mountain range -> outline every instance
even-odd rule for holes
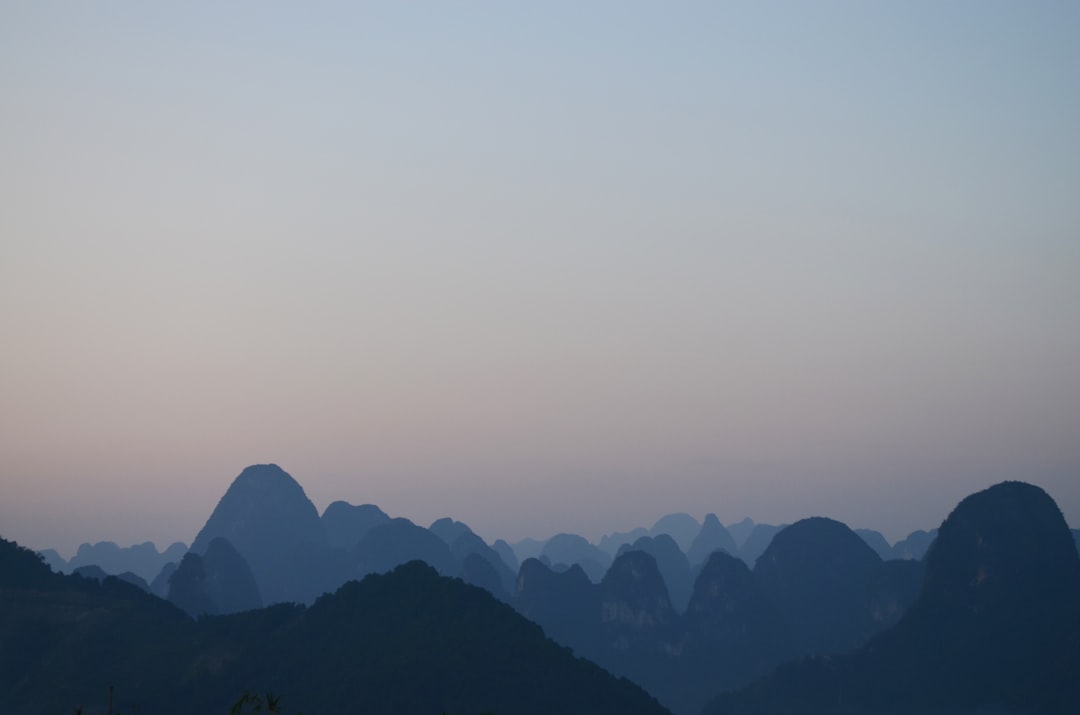
[[[917,600],[893,628],[880,633],[849,655],[817,655],[785,664],[769,676],[740,691],[718,697],[705,708],[705,715],[759,715],[794,712],[831,715],[893,713],[1076,713],[1080,692],[1080,559],[1074,539],[1054,501],[1038,487],[1018,482],[1006,482],[965,498],[946,519],[926,559],[926,576]]]
[[[101,581],[52,572],[39,556],[6,540],[0,542],[0,708],[11,715],[59,712],[104,713],[112,688],[119,711],[157,713],[224,712],[247,691],[283,693],[290,706],[313,712],[481,713],[495,711],[542,715],[549,712],[663,714],[665,710],[638,687],[574,656],[544,636],[543,631],[483,590],[440,575],[419,561],[346,585],[309,606],[282,604],[228,616],[204,616],[194,621],[177,607],[112,576]]]
[[[180,681],[148,672],[146,697],[195,684],[211,701],[179,700],[207,708],[245,680],[280,682],[309,702],[338,711],[342,703],[319,700],[319,668],[335,673],[335,664],[322,664],[303,677],[308,661],[293,663],[287,673],[255,647],[305,649],[297,633],[328,644],[328,622],[309,615],[379,575],[403,573],[402,580],[437,592],[444,581],[480,587],[492,601],[529,619],[564,648],[638,684],[678,715],[696,715],[711,698],[708,712],[784,712],[795,705],[785,694],[809,687],[806,703],[835,684],[855,708],[846,710],[827,700],[806,712],[889,712],[881,701],[851,699],[845,678],[877,673],[914,656],[919,637],[894,635],[921,632],[911,622],[962,623],[956,612],[919,604],[938,603],[932,593],[960,588],[944,577],[966,567],[963,559],[939,555],[981,548],[1040,551],[1043,544],[1066,542],[1075,560],[1079,536],[1060,523],[1053,531],[1028,531],[1027,520],[1050,521],[1046,507],[1032,506],[1038,488],[1007,483],[986,491],[1006,494],[977,507],[960,506],[938,531],[916,532],[891,547],[878,532],[852,529],[829,518],[813,517],[782,527],[744,521],[726,528],[710,513],[701,524],[686,514],[668,515],[649,528],[610,535],[595,546],[576,534],[561,534],[548,540],[488,544],[463,523],[445,517],[425,528],[373,506],[333,502],[320,517],[299,484],[276,465],[257,465],[244,470],[230,486],[183,558],[165,564],[151,581],[126,571],[123,585],[94,564],[78,566],[78,593],[121,594],[127,609],[162,617],[174,666],[185,658],[227,660],[220,683],[210,671]],[[994,652],[998,637],[976,638],[972,633],[1011,632],[1005,642],[1020,642],[1015,629],[984,618],[967,631],[936,629],[961,643],[953,655],[960,658],[967,643],[977,641],[988,654]],[[1012,691],[981,700],[942,695],[943,707],[1016,707],[1037,701]],[[999,526],[964,542],[950,524],[956,513],[971,512]],[[1055,619],[1079,641],[1073,618],[1080,599],[1065,597]],[[1074,641],[1052,641],[1065,655],[1045,667],[1070,669]],[[203,624],[227,623],[225,641],[206,636]],[[1014,521],[990,514],[992,505],[1022,512]],[[62,619],[41,631],[55,636],[71,629]],[[65,646],[94,649],[102,634],[94,632],[89,647],[62,637]],[[152,593],[171,601],[170,611],[130,604],[161,603]],[[1069,572],[1067,556],[1043,566]],[[130,623],[119,617],[101,628],[129,629]],[[406,712],[418,712],[419,703],[394,702]],[[26,703],[41,695],[27,680]],[[26,643],[27,634],[16,629],[13,643]],[[861,665],[871,644],[878,655]],[[426,563],[425,577],[408,563]],[[921,708],[939,702],[932,698],[914,702]],[[1013,598],[1011,608],[1023,609],[1023,598]],[[102,553],[115,555],[124,549],[104,547]],[[881,648],[896,637],[905,645]],[[1059,684],[1050,677],[1045,684],[1052,692]],[[147,646],[131,640],[125,649]],[[236,677],[233,666],[251,673]],[[432,688],[448,692],[448,682]],[[55,554],[45,558],[57,568]]]

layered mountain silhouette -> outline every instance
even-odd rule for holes
[[[706,516],[698,533],[694,538],[686,552],[689,565],[695,567],[705,563],[712,552],[719,550],[732,555],[738,555],[738,548],[734,539],[727,529],[723,526],[715,514],[710,513]]]
[[[744,543],[751,532],[755,524],[753,520],[748,517],[736,523],[726,525],[727,529],[735,541],[737,548],[741,548]]]
[[[561,533],[554,536],[545,542],[539,556],[553,565],[566,567],[578,563],[593,582],[599,582],[611,563],[611,558],[603,551],[589,542],[584,537],[574,534]]]
[[[514,591],[516,575],[506,563],[497,551],[466,527],[449,544],[452,558],[461,565],[458,575],[467,582],[485,588],[501,599],[507,599]]]
[[[684,553],[688,551],[701,529],[701,524],[689,514],[679,512],[666,515],[657,520],[650,530],[648,535],[655,537],[664,534],[670,536]]]
[[[918,562],[884,561],[848,527],[829,519],[815,518],[796,523],[778,533],[752,571],[741,560],[721,550],[713,551],[688,592],[685,609],[674,608],[667,584],[688,582],[690,573],[686,558],[668,535],[639,538],[632,547],[624,546],[599,584],[593,584],[578,565],[560,574],[536,560],[525,561],[519,574],[516,605],[529,618],[541,624],[551,636],[613,672],[638,682],[676,713],[696,713],[710,696],[721,690],[744,685],[792,656],[855,649],[874,633],[893,625],[917,595],[923,573]]]
[[[626,532],[616,532],[605,535],[599,540],[598,547],[613,558],[625,546],[632,544],[642,537],[656,537],[662,535],[667,535],[673,539],[681,551],[688,554],[695,539],[700,535],[703,525],[690,515],[682,512],[664,515],[657,520],[651,528],[638,527]],[[728,548],[726,542],[723,547]],[[711,515],[714,520],[716,515]]]
[[[754,525],[739,549],[739,556],[753,569],[758,559],[770,545],[773,539],[785,526],[758,523]]]
[[[453,544],[459,536],[468,533],[472,533],[471,529],[464,523],[448,517],[444,517],[436,520],[427,529],[445,541],[448,545]]]
[[[712,553],[697,577],[693,594],[683,618],[680,661],[671,690],[672,706],[681,712],[697,713],[704,702],[720,691],[744,684],[769,672],[791,647],[790,631],[777,608],[764,593],[744,561],[722,551]]]
[[[814,657],[788,663],[766,678],[741,691],[719,697],[706,708],[707,715],[785,713],[1025,713],[1072,713],[1080,699],[1080,560],[1072,535],[1054,501],[1037,486],[1007,481],[964,499],[943,523],[927,557],[924,585],[918,598],[894,628],[878,634],[856,652],[846,656]]]
[[[515,605],[525,616],[543,626],[546,633],[558,642],[572,647],[581,655],[592,652],[599,615],[599,595],[594,585],[581,567],[577,563],[564,571],[554,571],[536,558],[531,558],[522,563],[516,582]]]
[[[624,544],[630,544],[642,537],[651,535],[649,530],[643,527],[637,527],[627,532],[615,532],[602,536],[597,545],[603,551],[613,558]],[[538,551],[532,555],[539,555]]]
[[[170,691],[175,681],[175,646],[189,629],[191,621],[178,608],[112,575],[101,579],[54,573],[35,553],[0,538],[0,691],[3,695],[2,711],[16,715],[46,712],[73,712],[77,706],[92,704],[95,691],[100,702],[108,685],[120,674],[131,673],[132,695]],[[163,667],[146,667],[150,658],[158,658]]]
[[[497,551],[472,532],[467,525],[448,519],[437,520],[428,530],[404,518],[392,518],[373,504],[355,506],[343,501],[332,502],[320,517],[298,482],[275,464],[249,466],[234,480],[191,545],[191,554],[203,558],[191,560],[181,574],[182,594],[194,593],[192,584],[204,570],[207,578],[216,579],[206,560],[211,542],[222,537],[251,569],[259,598],[243,600],[243,604],[288,602],[311,603],[321,594],[332,592],[348,580],[374,573],[383,573],[411,560],[424,561],[446,576],[461,577],[506,600],[514,590],[515,573]],[[239,605],[224,605],[222,593],[206,593],[210,598],[179,596],[188,613],[229,613],[239,609]],[[174,600],[168,585],[178,564],[166,565],[151,584],[151,591]]]
[[[36,658],[28,633],[40,633],[109,660],[103,644],[139,649],[143,644],[134,633],[113,640],[108,629],[136,622],[113,615],[101,599],[120,598],[125,608],[142,609],[131,588],[169,599],[163,630],[183,634],[149,647],[172,664],[217,663],[211,670],[189,664],[182,685],[161,673],[143,673],[133,696],[198,687],[208,698],[237,697],[218,676],[243,680],[245,689],[256,689],[251,662],[274,673],[273,680],[306,688],[331,687],[304,661],[283,672],[257,649],[304,648],[300,638],[312,614],[346,582],[401,571],[405,563],[423,562],[438,575],[479,587],[538,624],[559,644],[640,685],[679,715],[696,715],[713,695],[715,712],[983,712],[1057,712],[1062,686],[1053,674],[1075,669],[1080,646],[1075,588],[1069,609],[1049,602],[1049,586],[1017,564],[1037,565],[1076,581],[1060,552],[1052,563],[1014,554],[1013,540],[1031,550],[1051,537],[1025,526],[1030,519],[1049,520],[1027,485],[994,487],[1005,496],[965,500],[939,530],[914,532],[891,548],[881,534],[817,516],[782,528],[745,520],[726,529],[712,513],[700,524],[686,514],[668,514],[652,526],[604,537],[599,548],[575,534],[489,545],[462,522],[443,517],[426,528],[367,504],[332,503],[320,517],[298,483],[274,464],[246,468],[233,482],[184,557],[165,564],[151,582],[129,571],[115,577],[98,564],[82,564],[70,581],[50,581],[35,570],[45,567],[40,558],[26,569],[66,594],[60,598],[19,595],[9,603],[40,602],[43,612],[14,611],[29,619],[28,631],[11,626],[12,642]],[[125,549],[106,542],[81,550],[113,565],[110,554],[158,554],[151,543]],[[93,662],[45,647],[47,667],[93,667]],[[967,596],[1006,593],[1005,582],[1028,584],[1001,603]],[[1070,532],[1057,513],[1071,557],[1078,559],[1077,532]],[[1062,654],[1049,660],[1031,656],[1040,642]],[[95,614],[86,622],[62,620],[85,605]],[[929,689],[922,699],[899,695],[898,686]],[[19,656],[0,639],[0,665]],[[986,661],[1004,643],[1015,657]],[[178,701],[202,708],[211,702],[185,696]],[[307,636],[329,644],[333,637],[313,632]],[[1052,693],[1039,700],[1030,694],[1041,687]],[[936,661],[938,681],[923,671]],[[975,665],[954,666],[949,659],[970,659]],[[989,696],[970,696],[977,687],[988,687]],[[1020,616],[1035,598],[1037,613]],[[950,525],[963,515],[968,531]],[[52,552],[49,564],[70,566]],[[982,671],[998,673],[991,688]],[[389,697],[381,705],[399,707],[402,701]],[[54,614],[65,625],[45,627]],[[1011,617],[1024,626],[1000,628]],[[409,707],[434,703],[416,698]]]
[[[163,566],[160,572],[150,583],[150,592],[162,599],[167,599],[171,578],[179,566],[179,562],[169,562]]]
[[[390,520],[389,516],[378,507],[370,504],[360,505],[352,505],[344,501],[335,501],[328,506],[322,515],[321,519],[327,542],[331,547],[347,550],[351,550],[369,530]]]
[[[111,576],[101,581],[53,573],[35,553],[0,539],[0,685],[6,713],[103,712],[110,685],[116,690],[115,710],[162,713],[225,712],[244,690],[283,693],[288,707],[310,712],[483,713],[665,713],[664,709],[637,686],[615,678],[546,639],[540,629],[481,590],[441,576],[419,561],[345,586],[308,607],[288,604],[194,621],[177,608]],[[216,541],[209,545],[207,554],[214,554]]]
[[[545,543],[544,541],[532,538],[526,538],[511,545],[511,547],[519,563],[522,563],[528,559],[533,558],[539,558]]]
[[[193,542],[191,552],[204,555],[214,537],[224,537],[247,561],[267,602],[295,601],[308,602],[322,591],[293,577],[312,553],[328,546],[327,537],[315,507],[295,480],[276,464],[248,466],[232,483]]]
[[[520,568],[520,563],[512,547],[503,539],[497,539],[492,545],[492,547],[512,572],[516,574]]]
[[[827,518],[815,517],[799,521],[779,532],[757,561],[753,571],[755,579],[768,599],[777,606],[780,616],[790,628],[794,653],[830,653],[850,650],[866,641],[871,634],[894,624],[919,587],[921,575],[918,570],[898,573],[893,580],[901,579],[904,573],[910,574],[911,582],[894,589],[884,588],[891,581],[884,571],[885,563],[864,540],[844,524]]]
[[[664,532],[654,537],[641,537],[631,545],[625,545],[619,549],[619,555],[628,551],[639,551],[647,553],[652,556],[660,573],[672,606],[679,614],[685,610],[691,594],[692,582],[690,564],[687,557],[679,547],[672,537]]]
[[[869,529],[854,529],[855,532],[882,560],[888,560],[893,558],[893,548],[881,533],[875,530]]]
[[[263,604],[253,573],[243,556],[223,537],[214,537],[203,556],[193,551],[185,555],[176,569],[170,576],[167,598],[191,616],[229,614],[260,608]]]
[[[131,572],[126,572],[119,574],[108,574],[100,567],[96,565],[89,565],[76,568],[72,573],[77,576],[84,578],[93,579],[101,582],[110,577],[114,577],[120,580],[135,586],[146,592],[151,592],[149,585],[139,576]]]
[[[358,566],[358,574],[383,573],[403,563],[414,560],[420,560],[435,568],[440,574],[449,576],[456,575],[457,567],[452,557],[449,545],[434,533],[403,518],[395,518],[369,530],[354,548],[352,554]]]
[[[892,550],[893,558],[900,559],[910,559],[919,560],[923,559],[937,535],[938,530],[934,529],[929,531],[917,530],[911,533],[904,539],[894,544]]]
[[[97,566],[108,575],[119,575],[125,573],[132,573],[147,582],[152,581],[166,563],[179,561],[187,551],[187,547],[182,543],[173,543],[162,552],[158,552],[156,546],[150,541],[126,547],[122,547],[111,541],[102,541],[94,544],[84,543],[79,546],[77,551],[70,561],[66,561],[54,550],[47,550],[40,552],[55,572],[70,573],[84,566]]]

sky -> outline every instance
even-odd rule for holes
[[[882,531],[890,541],[938,524],[963,496],[1009,478],[1046,488],[1075,528],[1080,522],[1080,4],[1067,2],[898,2],[190,3],[0,1],[0,535],[70,555],[81,541],[190,542],[234,477],[248,464],[276,462],[298,479],[321,512],[333,500],[372,504],[425,525],[444,515],[464,521],[489,540],[628,530],[672,511],[781,524],[817,514]]]

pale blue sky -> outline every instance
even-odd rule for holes
[[[962,496],[1005,478],[1029,479],[1050,491],[1075,527],[1080,522],[1080,6],[1075,3],[236,3],[0,3],[0,11],[0,533],[39,548],[100,540],[190,540],[233,477],[248,463],[275,461],[299,479],[320,509],[333,499],[372,503],[422,523],[451,514],[490,539],[576,531],[592,538],[676,511],[779,522],[822,513],[893,537],[936,525]]]

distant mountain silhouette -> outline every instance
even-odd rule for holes
[[[103,582],[108,578],[113,577],[132,585],[147,593],[151,592],[150,586],[139,576],[129,571],[118,574],[108,574],[100,567],[95,565],[77,567],[72,574],[84,578],[88,578]]]
[[[400,565],[415,560],[420,560],[435,568],[439,573],[448,576],[458,576],[458,566],[451,554],[449,546],[440,537],[404,518],[395,518],[385,523],[370,529],[353,549],[352,555],[357,565],[357,575],[387,572]]]
[[[900,613],[887,608],[876,608],[878,588],[884,584],[884,562],[863,539],[841,522],[819,516],[801,520],[777,533],[770,545],[758,560],[753,571],[755,579],[766,595],[777,607],[782,617],[792,630],[795,653],[830,653],[850,650],[866,641],[871,634],[894,623]]]
[[[501,599],[506,599],[514,592],[516,575],[493,548],[485,543],[482,539],[466,527],[450,545],[451,557],[461,565],[461,577],[468,583],[485,587]],[[467,563],[476,557],[487,563],[487,569],[475,563],[470,567]],[[484,574],[484,581],[476,581],[480,573]],[[496,577],[494,583],[490,582],[490,577],[487,572]]]
[[[67,562],[55,549],[46,549],[37,552],[49,566],[52,570],[58,573],[70,573],[71,571]]]
[[[514,592],[517,561],[506,542],[501,542],[513,564],[513,568],[504,558],[501,553],[488,544],[465,524],[450,518],[441,518],[431,524],[429,531],[442,538],[450,548],[451,556],[460,566],[460,575],[468,583],[485,587],[501,599],[506,599]],[[482,566],[474,561],[470,567],[465,562],[470,556],[477,556],[487,563],[487,567]],[[494,581],[490,579],[492,573],[495,577]]]
[[[665,710],[639,688],[573,656],[545,637],[540,629],[482,590],[437,575],[429,566],[412,562],[388,574],[350,583],[308,608],[291,604],[193,621],[175,607],[112,577],[99,581],[55,574],[32,552],[0,539],[0,685],[6,713],[103,712],[109,688],[115,687],[115,712],[148,712],[177,715],[195,712],[224,713],[244,690],[281,693],[288,709],[319,713],[364,712],[428,715],[432,713],[617,714],[661,715]],[[177,572],[203,558],[198,552],[190,553]]]
[[[661,534],[666,534],[672,537],[684,553],[688,552],[695,538],[701,530],[701,524],[693,517],[685,513],[672,513],[664,516],[657,520],[649,531],[649,535],[655,537]]]
[[[877,531],[869,529],[854,529],[855,533],[869,546],[875,551],[882,560],[889,560],[894,558],[892,547],[881,533]]]
[[[167,599],[191,616],[231,614],[261,608],[263,604],[251,569],[240,553],[224,537],[215,537],[210,543],[204,556],[192,551],[186,554],[169,578]]]
[[[555,571],[535,558],[522,563],[514,605],[530,619],[542,625],[546,633],[557,641],[572,648],[576,654],[594,661],[615,674],[630,678],[654,694],[663,693],[671,662],[669,647],[678,640],[678,617],[671,605],[664,582],[653,557],[644,551],[625,550],[615,560],[599,584],[592,583],[577,563],[562,573]]]
[[[630,549],[617,557],[599,585],[601,623],[613,626],[616,631],[624,634],[627,626],[639,633],[647,633],[670,628],[676,619],[676,614],[670,602],[668,591],[655,559],[647,552]],[[645,641],[651,644],[655,637],[646,637]]]
[[[473,533],[469,526],[460,521],[456,521],[449,517],[445,517],[436,520],[428,527],[429,531],[435,534],[444,540],[448,545],[452,545],[460,535],[467,533]]]
[[[71,574],[81,578],[95,580],[99,582],[103,582],[109,578],[114,578],[132,585],[147,593],[151,592],[150,586],[141,577],[131,572],[126,572],[119,574],[108,574],[100,567],[96,565],[89,565],[76,568]]]
[[[710,556],[695,583],[692,597],[685,615],[685,619],[698,638],[730,643],[732,639],[745,637],[748,631],[766,632],[775,630],[773,625],[781,621],[780,614],[761,590],[752,573],[743,561],[724,552],[713,552]],[[755,623],[754,627],[747,629],[746,623]]]
[[[737,523],[731,524],[727,524],[726,528],[734,540],[740,550],[752,531],[755,524],[753,520],[747,517]]]
[[[83,578],[102,581],[109,576],[101,567],[94,564],[76,567],[72,572],[73,575]]]
[[[662,576],[652,555],[643,551],[629,550],[619,555],[596,588],[599,598],[599,622],[590,656],[612,672],[630,679],[654,694],[664,694],[673,666],[671,647],[678,641],[679,617],[672,606]]]
[[[752,570],[759,557],[763,554],[770,544],[774,536],[786,526],[779,526],[768,524],[755,524],[753,528],[740,548],[738,555]]]
[[[510,545],[517,559],[520,564],[530,558],[539,558],[543,550],[545,542],[531,538],[527,538]]]
[[[574,534],[561,533],[554,536],[545,543],[541,552],[540,556],[548,558],[552,564],[564,564],[568,566],[578,563],[594,583],[600,581],[611,563],[611,559],[606,553],[587,541],[584,537]]]
[[[1078,551],[1080,551],[1080,529],[1073,529],[1072,532],[1075,544],[1076,544]]]
[[[631,545],[625,545],[619,549],[619,556],[628,551],[642,551],[652,555],[664,582],[672,607],[679,613],[684,612],[689,601],[692,587],[690,564],[687,558],[670,535],[664,533],[654,537],[641,537]]]
[[[617,558],[575,534],[489,545],[462,523],[445,517],[425,529],[405,519],[392,519],[376,506],[333,502],[319,518],[299,484],[273,464],[248,468],[233,482],[185,558],[163,564],[150,586],[133,572],[114,577],[98,564],[82,564],[79,578],[52,574],[38,556],[30,563],[16,548],[14,573],[30,573],[43,584],[31,599],[65,623],[64,609],[92,608],[97,629],[87,644],[81,627],[54,627],[22,609],[27,596],[8,592],[0,573],[0,599],[13,613],[0,615],[0,686],[29,671],[10,662],[25,647],[29,659],[63,675],[77,661],[79,670],[58,694],[42,696],[42,680],[26,680],[19,691],[32,712],[63,710],[82,686],[115,678],[96,670],[98,661],[50,646],[63,630],[63,649],[87,650],[103,663],[120,662],[123,668],[149,668],[134,691],[143,704],[164,692],[198,710],[241,680],[244,688],[260,689],[246,663],[275,667],[258,649],[303,646],[298,635],[305,608],[286,604],[259,610],[261,581],[244,553],[215,531],[235,533],[263,548],[265,579],[277,578],[279,599],[309,604],[364,574],[389,574],[416,560],[495,595],[537,623],[560,644],[643,686],[680,715],[697,715],[710,696],[768,677],[741,692],[721,696],[709,707],[721,712],[883,713],[888,712],[1063,712],[1063,673],[1080,672],[1080,584],[1054,602],[1047,573],[1063,573],[1063,583],[1080,582],[1064,560],[1021,557],[1001,544],[1023,542],[1026,554],[1048,541],[1024,525],[1029,518],[1053,522],[1025,489],[1013,487],[982,511],[958,507],[940,531],[916,531],[891,548],[881,534],[815,516],[784,528],[744,520],[731,528],[743,540],[738,554],[729,554],[739,542],[711,513],[697,529],[688,547],[701,562],[695,567],[670,532],[687,534],[694,520],[687,514],[666,515],[651,528],[610,535],[601,542],[606,548],[633,533],[638,537],[617,547]],[[126,608],[155,610],[131,594],[129,583],[165,596],[192,615],[211,615],[193,624],[171,605],[158,613],[169,636],[149,648],[173,665],[190,664],[183,685],[151,664],[111,655],[110,647],[142,648],[134,631],[117,640],[107,624],[133,623],[144,616],[121,617],[102,604],[119,595]],[[146,544],[124,549],[105,541],[81,551],[109,564],[119,554],[147,554]],[[1070,555],[1080,560],[1080,533],[1065,528]],[[977,525],[966,531],[946,528],[959,513]],[[269,684],[310,682],[275,670]],[[981,556],[965,560],[962,542]],[[52,587],[66,594],[53,600],[43,595]],[[520,553],[538,555],[515,567]],[[140,629],[158,629],[144,618]],[[925,689],[918,698],[903,693]]]
[[[706,715],[734,714],[761,715],[796,712],[814,714],[957,713],[1073,713],[1080,698],[1080,554],[1055,502],[1040,488],[1019,482],[1006,482],[965,498],[946,519],[926,559],[926,575],[921,595],[895,627],[877,635],[854,655],[809,658],[783,665],[770,676],[744,690],[719,697],[705,709]]]
[[[529,619],[541,625],[547,634],[559,643],[574,648],[579,656],[598,650],[596,633],[600,611],[598,591],[580,566],[575,565],[562,572],[556,572],[536,558],[530,558],[522,563],[516,581],[515,607]]]
[[[639,538],[634,548],[625,546],[599,584],[593,584],[578,566],[562,574],[533,558],[522,564],[514,604],[559,642],[617,674],[633,679],[680,715],[697,713],[710,696],[722,689],[743,686],[794,654],[826,650],[832,647],[854,648],[875,632],[895,622],[917,595],[922,575],[921,562],[884,562],[853,532],[841,523],[821,518],[793,525],[787,538],[776,537],[753,573],[742,560],[716,550],[697,576],[684,614],[673,608],[667,581],[678,583],[688,575],[687,561],[669,535]],[[676,556],[681,562],[678,576],[666,577],[658,561]]]
[[[709,556],[695,582],[692,596],[683,619],[680,662],[665,693],[665,701],[677,712],[698,713],[705,702],[718,692],[745,684],[769,672],[790,650],[790,634],[779,612],[761,590],[744,561],[723,551],[716,551]]]
[[[390,520],[389,516],[378,507],[370,504],[355,506],[340,500],[331,503],[322,514],[321,519],[328,543],[331,547],[347,550],[351,550],[368,530]]]
[[[309,602],[322,591],[295,577],[296,572],[309,566],[315,551],[329,549],[327,539],[317,511],[298,483],[276,464],[249,466],[234,480],[193,542],[190,551],[204,555],[212,539],[220,536],[228,540],[250,565],[260,592],[267,603],[286,601]]]
[[[167,600],[175,605],[191,617],[198,617],[205,614],[214,615],[218,613],[218,606],[209,594],[206,569],[203,557],[195,551],[190,551],[183,558],[169,579],[169,586]]]
[[[520,565],[519,561],[512,547],[504,539],[497,539],[491,546],[498,554],[503,561],[511,570],[515,574],[518,572]]]
[[[638,539],[644,536],[649,536],[649,530],[643,527],[637,527],[628,532],[616,532],[604,535],[598,543],[598,547],[613,559],[624,544],[631,544]]]
[[[459,571],[459,578],[465,583],[485,589],[491,594],[502,601],[509,601],[509,594],[503,584],[499,574],[490,561],[476,553],[469,553],[463,558]]]
[[[164,564],[170,561],[178,561],[188,549],[185,545],[178,542],[171,545],[163,552],[159,553],[153,542],[146,542],[127,547],[121,547],[110,541],[102,541],[95,544],[84,543],[80,545],[76,554],[57,571],[71,572],[83,566],[96,565],[108,574],[117,575],[127,571],[134,573],[146,582],[150,581],[157,575]],[[57,553],[56,558],[62,561]]]
[[[706,515],[700,530],[686,552],[687,559],[691,567],[697,566],[705,563],[712,552],[718,550],[722,550],[734,556],[738,556],[738,549],[733,537],[714,514],[710,513]]]
[[[169,562],[163,566],[159,573],[150,584],[150,592],[162,599],[166,599],[168,594],[169,586],[169,581],[179,566],[179,562]]]
[[[905,538],[893,545],[893,558],[900,559],[922,560],[936,537],[938,530],[934,529],[929,531],[919,530],[914,531]]]
[[[192,551],[204,555],[212,538],[224,537],[250,566],[263,601],[311,603],[321,594],[333,592],[346,581],[370,573],[383,573],[411,560],[424,560],[446,576],[459,576],[490,589],[501,598],[508,598],[514,589],[515,573],[497,552],[473,534],[466,524],[447,518],[435,522],[431,531],[404,519],[392,519],[374,504],[355,506],[339,500],[330,504],[320,518],[298,482],[276,465],[255,465],[244,470],[233,482],[194,541]],[[167,594],[167,575],[154,579],[159,594]],[[488,564],[483,565],[468,559],[475,554]]]

